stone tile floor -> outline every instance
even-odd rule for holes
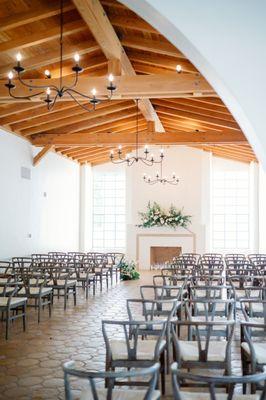
[[[76,308],[74,307],[72,298],[68,299],[67,310],[63,311],[63,299],[55,299],[51,318],[48,317],[48,310],[43,310],[41,323],[37,324],[37,312],[32,308],[28,313],[27,331],[22,333],[22,323],[19,319],[12,324],[8,342],[4,338],[4,324],[0,322],[0,399],[24,400],[28,399],[37,400],[64,399],[64,393],[62,365],[66,360],[75,360],[77,367],[88,369],[104,370],[105,358],[105,349],[101,329],[101,319],[127,319],[126,304],[126,298],[139,298],[139,284],[152,283],[151,272],[141,274],[141,281],[121,282],[108,289],[104,288],[102,294],[98,289],[94,298],[91,293],[87,301],[84,297],[83,289],[79,289]],[[240,373],[240,358],[238,347],[234,346],[233,353],[233,365],[235,373]],[[171,398],[170,393],[170,385],[167,385],[167,398]]]

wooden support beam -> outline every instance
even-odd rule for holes
[[[120,76],[122,72],[121,64],[120,60],[116,59],[112,59],[108,61],[108,75],[111,74],[114,76]]]
[[[16,28],[24,25],[42,20],[56,15],[60,14],[60,8],[57,2],[47,3],[46,1],[45,6],[33,7],[28,11],[23,12],[14,14],[7,17],[0,18],[0,32]],[[64,4],[64,13],[74,9],[74,5],[71,2],[67,1]]]
[[[51,113],[44,112],[42,116],[37,115],[36,117],[26,121],[18,123],[13,124],[12,127],[15,131],[22,131],[22,134],[29,135],[54,129],[68,125],[74,123],[80,122],[84,120],[90,120],[99,116],[104,115],[109,115],[110,113],[122,110],[133,107],[133,102],[129,101],[119,101],[115,103],[113,102],[99,104],[99,107],[93,113],[89,113],[85,110],[81,109],[75,102],[67,102],[68,106],[59,107],[54,109]],[[58,106],[62,105],[59,102]],[[68,110],[71,109],[71,112]]]
[[[109,19],[112,25],[115,26],[124,28],[132,29],[135,31],[154,33],[158,34],[158,31],[142,19],[138,18],[137,19],[135,15],[133,16],[123,15],[113,14],[109,14]]]
[[[120,60],[123,73],[129,75],[137,75],[120,42],[118,37],[99,0],[73,0],[73,1],[82,17],[89,27],[94,37],[102,49],[103,52],[109,61],[114,59]],[[161,132],[165,131],[149,99],[145,98],[140,100],[139,104],[139,108],[147,121],[151,120],[155,121],[157,131]]]
[[[59,38],[60,34],[58,27],[54,27],[50,29],[41,30],[36,33],[29,35],[22,36],[12,40],[6,41],[0,43],[0,53],[7,53],[37,45]],[[86,26],[82,20],[75,21],[69,22],[64,25],[64,36],[67,36],[85,30]]]
[[[134,36],[123,36],[121,42],[123,46],[135,49],[140,50],[156,53],[157,55],[160,54],[167,56],[175,57],[183,59],[186,57],[178,50],[172,44],[165,40],[164,41],[160,40],[152,40],[141,38]]]
[[[36,166],[49,151],[53,149],[54,146],[52,145],[48,145],[44,146],[42,150],[33,158],[33,165]]]
[[[106,119],[109,122],[115,121],[135,114],[134,106],[130,104],[122,105],[118,105],[114,107],[105,108],[97,110],[93,113],[90,114],[88,113],[79,114],[55,121],[51,123],[42,124],[22,131],[22,135],[29,136],[37,134],[41,132],[57,133],[60,128],[60,133],[71,133],[77,132],[84,129],[88,129],[106,123]]]
[[[102,132],[88,135],[86,132],[78,132],[74,134],[60,134],[60,130],[58,130],[57,134],[43,134],[35,135],[32,139],[32,144],[39,146],[44,146],[48,144],[52,144],[58,146],[78,145],[78,146],[103,145],[111,146],[122,145],[134,145],[135,141],[135,136],[130,132],[116,133]],[[189,144],[212,143],[246,143],[246,139],[241,132],[229,133],[220,132],[193,134],[177,132],[172,131],[171,133],[166,132],[165,134],[155,133],[149,133],[145,130],[140,132],[139,137],[139,143],[143,145],[147,144],[154,145],[158,144],[163,145]]]
[[[146,75],[124,76],[115,77],[115,83],[117,88],[112,97],[113,100],[144,98],[177,98],[188,94],[198,96],[205,93],[214,94],[212,87],[207,82],[204,78],[197,79],[194,75],[170,73],[159,75]],[[76,89],[82,93],[91,93],[92,88],[96,88],[98,97],[103,98],[107,98],[107,88],[106,90],[107,81],[106,76],[96,77],[89,77],[80,76]],[[16,80],[13,81],[16,85],[15,93],[19,96],[25,96],[29,94],[39,93],[37,89],[30,92]],[[6,80],[0,80],[0,100],[5,102],[12,101],[5,86]],[[47,85],[47,79],[26,79],[25,83],[36,85]],[[73,83],[73,78],[69,76],[64,78],[64,83],[67,87]],[[53,85],[58,86],[59,82],[58,78],[48,80],[51,87]],[[65,96],[63,101],[73,101],[71,97]],[[37,98],[33,101],[38,101],[46,96],[45,94]],[[150,101],[143,104],[149,104],[153,107]],[[154,120],[153,117],[146,120]]]

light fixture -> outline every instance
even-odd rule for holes
[[[182,71],[182,66],[178,64],[177,66],[176,64],[176,69],[177,73],[181,73]]]
[[[152,166],[154,164],[162,164],[164,157],[164,153],[162,148],[160,154],[158,161],[155,159],[153,154],[149,155],[149,150],[146,144],[144,148],[144,152],[143,156],[138,155],[140,150],[139,147],[139,106],[138,108],[139,98],[136,101],[136,136],[135,155],[131,156],[127,153],[124,157],[123,154],[122,145],[119,145],[115,156],[114,150],[111,150],[110,155],[110,161],[115,164],[119,164],[126,163],[129,167],[136,162],[141,162],[148,166]]]
[[[12,70],[8,74],[8,81],[5,85],[8,89],[10,96],[15,99],[24,99],[29,100],[32,98],[43,95],[45,96],[44,101],[46,102],[48,110],[51,110],[54,106],[57,100],[67,95],[73,99],[79,106],[88,111],[92,111],[95,110],[96,105],[102,101],[110,100],[116,88],[113,75],[110,74],[106,88],[109,93],[106,99],[102,100],[96,98],[96,89],[92,89],[92,96],[80,92],[75,89],[78,83],[79,74],[83,71],[82,67],[79,65],[80,57],[78,53],[74,53],[74,61],[75,63],[72,69],[75,75],[72,85],[66,87],[63,83],[63,8],[63,4],[64,0],[60,0],[60,63],[59,86],[53,85],[55,84],[34,85],[23,80],[21,75],[25,70],[21,64],[22,56],[20,52],[16,55],[17,64],[13,69],[16,71],[18,80],[22,85],[29,89],[30,92],[36,89],[41,91],[37,93],[31,94],[27,96],[18,96],[14,93],[15,85],[12,81],[14,77]],[[44,72],[44,74],[47,79],[51,79],[51,73],[47,68]],[[81,103],[81,99],[87,100],[88,104]]]
[[[153,179],[145,173],[143,175],[143,180],[147,183],[151,185],[153,185],[157,183],[166,184],[176,185],[179,183],[179,179],[176,175],[174,171],[171,179],[167,179],[167,178],[163,176],[162,168],[162,164],[161,163],[160,170],[160,174],[158,171],[156,174],[154,179]]]

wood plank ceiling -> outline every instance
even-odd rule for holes
[[[118,59],[117,53],[122,52],[121,67],[125,82],[137,87],[139,75],[149,76],[152,83],[174,79],[183,89],[170,91],[166,84],[157,85],[156,90],[143,96],[140,102],[140,118],[141,142],[166,145],[185,144],[212,152],[214,155],[245,162],[256,161],[256,157],[232,115],[216,94],[186,57],[152,27],[127,8],[115,0],[101,0],[99,4],[90,0],[65,0],[64,9],[64,59],[63,74],[67,79],[72,77],[73,55],[77,51],[81,57],[80,63],[84,69],[82,76],[95,80],[107,75],[113,59]],[[26,70],[23,78],[32,79],[44,79],[44,69],[50,69],[53,78],[59,78],[59,2],[54,0],[0,0],[0,126],[27,139],[33,144],[45,147],[36,161],[36,164],[47,151],[54,151],[81,163],[90,162],[95,165],[109,161],[109,151],[121,143],[127,153],[134,147],[136,110],[134,95],[125,93],[111,101],[101,103],[95,112],[89,113],[85,111],[72,101],[59,101],[53,110],[48,112],[43,101],[13,102],[2,94],[7,73],[14,65],[16,52],[21,52]],[[183,71],[177,75],[176,65],[181,65]],[[140,81],[139,86],[145,91],[144,85]],[[100,13],[103,6],[105,13]],[[154,125],[148,124],[153,119]]]

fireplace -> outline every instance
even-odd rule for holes
[[[181,247],[173,246],[151,246],[150,249],[150,265],[153,266],[157,264],[162,264],[166,262],[171,262],[173,258],[179,256],[181,253],[182,249]]]

